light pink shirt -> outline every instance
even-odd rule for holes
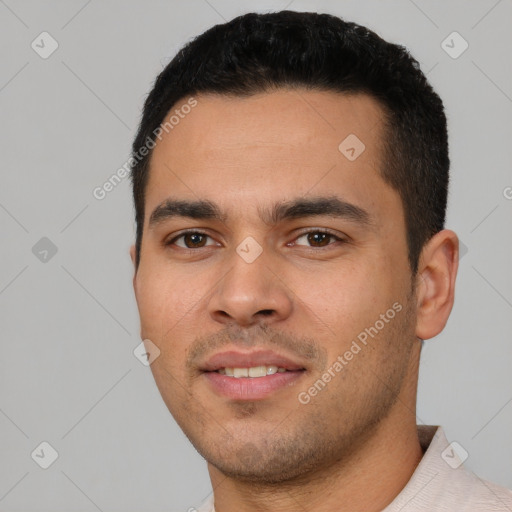
[[[449,443],[446,438],[442,427],[420,425],[417,430],[424,455],[407,484],[394,500],[381,512],[512,512],[512,491],[481,479],[464,467],[463,462],[467,455],[463,448],[455,443]],[[215,512],[212,495],[200,508],[196,512]]]

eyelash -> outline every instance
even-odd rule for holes
[[[328,230],[322,229],[309,229],[311,230],[304,231],[297,235],[296,240],[306,235],[311,234],[322,234],[327,235],[336,241],[343,243],[348,241],[334,234]],[[187,235],[194,234],[207,237],[212,238],[211,236],[204,232],[196,230],[187,230],[174,237],[168,241],[164,242],[165,247],[171,246],[178,240],[182,238]],[[199,249],[203,249],[210,246],[206,246],[194,248],[177,247],[183,250],[195,251]],[[317,250],[326,249],[334,243],[331,243],[326,246],[320,247],[306,246],[310,249],[315,249]]]

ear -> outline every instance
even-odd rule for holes
[[[442,230],[434,235],[425,245],[421,253],[418,270],[417,295],[417,313],[416,336],[421,339],[429,339],[440,333],[445,326],[453,306],[455,283],[459,258],[459,241],[457,235],[452,230]]]
[[[136,252],[135,245],[130,246],[130,255],[132,262],[134,266],[134,274],[132,283],[136,295],[136,277],[137,273],[136,264]]]

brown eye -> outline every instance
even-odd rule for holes
[[[201,234],[193,233],[189,234],[184,235],[183,239],[185,244],[188,248],[202,247],[205,245],[207,237]]]
[[[324,233],[308,233],[307,238],[309,243],[315,246],[326,246],[332,237],[331,235]]]
[[[166,245],[175,245],[182,248],[187,249],[192,249],[201,248],[207,246],[206,242],[209,236],[203,233],[199,232],[187,232],[180,235],[169,241]]]
[[[328,232],[320,231],[310,231],[299,236],[296,241],[297,245],[309,245],[311,247],[325,247],[331,244],[331,239],[339,240],[341,239]],[[302,239],[306,239],[306,244],[298,243]]]

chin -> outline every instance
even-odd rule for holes
[[[291,447],[282,442],[276,446],[261,448],[252,443],[247,443],[236,449],[226,447],[222,453],[207,453],[199,451],[208,462],[226,477],[248,483],[265,485],[282,484],[288,481],[296,481],[307,474],[325,466],[330,455],[321,450],[307,451],[303,445],[302,450],[297,450],[295,442]]]
[[[230,465],[224,461],[219,464],[210,463],[225,476],[234,480],[251,484],[270,485],[279,485],[296,479],[303,475],[305,472],[297,467],[293,468],[286,468],[282,466],[276,467],[271,470],[266,464],[261,464],[254,466],[239,463]]]

